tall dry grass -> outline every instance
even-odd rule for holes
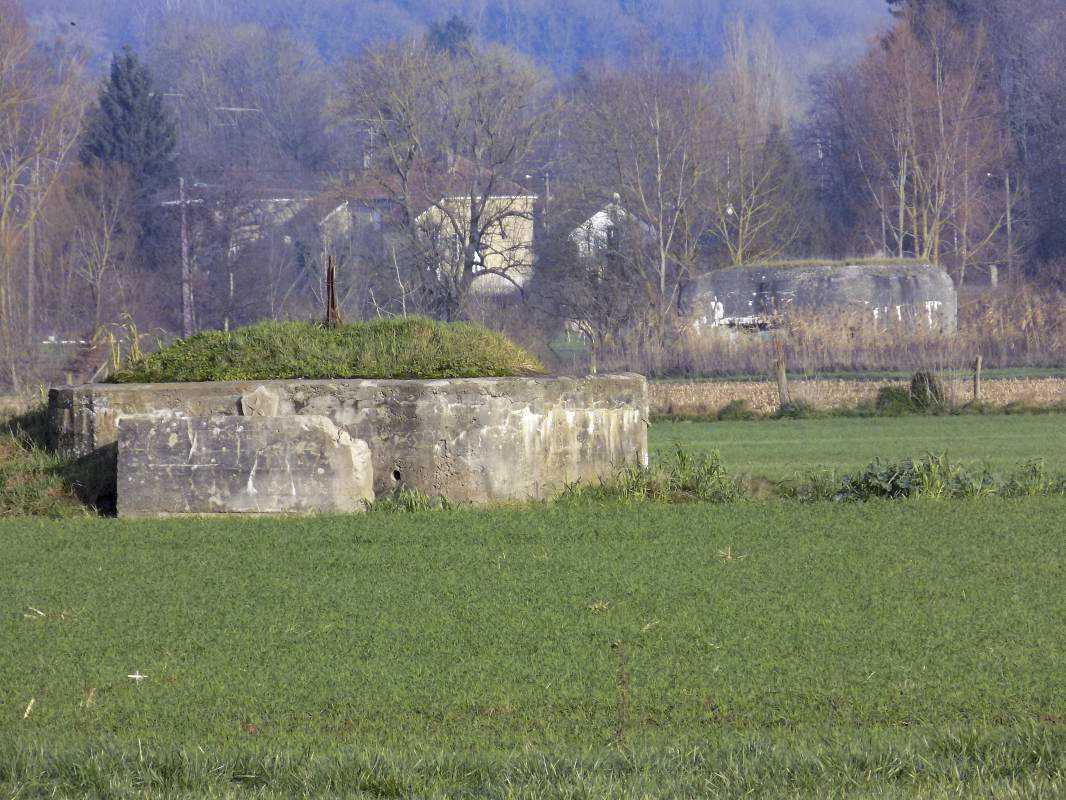
[[[777,337],[789,372],[803,374],[824,372],[870,370],[963,369],[980,353],[986,367],[1066,365],[1066,292],[1024,285],[993,290],[967,290],[960,293],[957,333],[944,333],[923,319],[873,321],[868,314],[790,315],[775,330],[762,333],[718,328],[680,327],[680,332],[666,348],[653,348],[633,338],[598,356],[601,370],[633,370],[656,376],[701,376],[768,373],[774,364]]]

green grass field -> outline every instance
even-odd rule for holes
[[[792,478],[820,469],[857,470],[877,457],[884,461],[911,458],[927,453],[946,453],[952,460],[987,463],[994,468],[1012,468],[1031,459],[1042,458],[1051,472],[1066,473],[1066,415],[927,416],[788,420],[700,422],[655,422],[649,430],[649,445],[652,450],[672,450],[674,443],[693,450],[719,449],[724,463],[733,473],[778,480]]]
[[[527,508],[339,517],[206,520],[0,519],[0,792],[3,796],[178,797],[198,796],[505,797],[1057,797],[1066,793],[1066,632],[1065,498],[847,503],[749,500],[724,504],[540,504]],[[657,423],[651,428],[652,449],[719,450],[732,473],[775,481],[934,452],[1007,470],[1040,457],[1054,473],[1066,473],[1066,421],[1050,415]],[[19,481],[1,470],[7,492],[21,491]]]
[[[6,796],[464,796],[468,797],[809,796],[1059,796],[1066,791],[1066,632],[1065,500],[842,503],[772,502],[721,505],[572,507],[259,520],[0,520],[0,791]]]

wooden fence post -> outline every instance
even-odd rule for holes
[[[330,329],[336,329],[341,327],[341,319],[337,303],[335,288],[335,269],[331,253],[327,261],[326,286],[326,306],[325,326]]]
[[[784,356],[779,334],[775,334],[774,340],[775,360],[775,374],[779,396],[779,406],[784,407],[790,405],[790,399],[788,387]]]
[[[974,365],[973,384],[973,402],[980,402],[981,388],[981,379],[982,357],[979,353],[975,359]]]

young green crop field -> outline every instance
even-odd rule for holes
[[[689,450],[719,449],[724,464],[734,473],[776,480],[792,478],[820,469],[857,470],[878,457],[883,461],[896,461],[920,456],[927,452],[947,454],[953,461],[984,462],[995,468],[1011,469],[1031,459],[1043,459],[1049,472],[1066,473],[1066,415],[921,416],[708,422],[655,422],[649,429],[649,445],[652,450],[670,451],[676,443]]]
[[[778,501],[722,504],[566,506],[340,517],[158,521],[17,519],[0,521],[0,788],[4,796],[185,797],[191,796],[510,797],[1057,797],[1066,791],[1066,542],[1066,499],[994,500],[837,503]],[[752,423],[747,431],[796,431],[803,423]],[[793,446],[802,461],[814,451]]]

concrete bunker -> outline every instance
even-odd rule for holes
[[[642,375],[624,374],[583,377],[520,377],[425,380],[296,380],[145,384],[99,384],[54,388],[49,393],[49,429],[53,447],[66,455],[85,456],[120,443],[120,420],[129,417],[168,419],[177,418],[314,416],[328,421],[352,440],[367,443],[374,493],[380,494],[400,486],[456,501],[476,503],[549,497],[574,480],[596,481],[621,464],[647,463],[648,388]],[[152,462],[150,454],[140,453],[141,469]],[[173,468],[173,480],[182,481],[182,469]],[[149,512],[125,505],[125,513]]]
[[[922,326],[954,334],[957,324],[957,295],[951,278],[939,267],[918,263],[897,264],[838,264],[746,266],[717,269],[703,274],[690,285],[682,301],[683,311],[700,324],[715,327],[763,327],[776,317],[792,313],[853,315],[871,325],[889,323]]]

